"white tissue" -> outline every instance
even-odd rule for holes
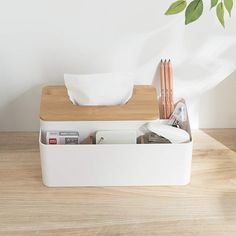
[[[67,91],[70,99],[73,104],[86,106],[87,105],[117,105],[124,104],[131,98],[133,91],[134,79],[132,75],[128,74],[116,74],[109,73],[105,74],[98,74],[80,75],[64,74],[64,81],[67,88]]]

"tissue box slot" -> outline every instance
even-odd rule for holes
[[[65,86],[48,86],[43,88],[41,102],[40,115],[40,119],[46,121],[108,121],[131,120],[154,120],[159,118],[159,113],[158,106],[157,95],[155,87],[148,85],[138,85],[134,87],[133,94],[131,98],[127,103],[123,105],[111,106],[81,106],[73,105],[68,96],[67,91]]]

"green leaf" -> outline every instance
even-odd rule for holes
[[[219,0],[211,0],[211,8],[215,7],[217,5],[218,1]]]
[[[197,20],[202,14],[203,10],[203,1],[201,0],[193,0],[188,6],[185,13],[185,23],[186,25]]]
[[[216,12],[218,19],[223,27],[225,27],[224,18],[224,7],[222,2],[218,4],[216,10]]]
[[[167,11],[166,10],[165,15],[169,15],[176,14],[184,10],[185,9],[187,4],[185,0],[179,0],[171,4]]]
[[[231,18],[231,13],[233,6],[233,0],[224,0],[224,4],[226,9],[228,12]]]

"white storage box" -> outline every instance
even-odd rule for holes
[[[134,129],[138,130],[148,120],[131,120],[109,121],[59,121],[43,120],[41,116],[41,128],[39,140],[43,182],[46,186],[53,187],[86,186],[147,186],[154,185],[184,185],[190,183],[192,155],[192,137],[190,142],[179,144],[106,144],[95,145],[93,144],[65,145],[45,145],[46,131],[51,130],[75,130],[79,131],[81,140],[98,130],[107,129]],[[159,120],[162,123],[167,121]]]

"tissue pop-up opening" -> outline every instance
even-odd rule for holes
[[[135,85],[133,89],[133,93],[131,98],[127,103],[122,105],[102,106],[79,106],[73,105],[69,98],[66,87],[64,86],[48,86],[43,88],[42,93],[40,109],[40,119],[44,121],[109,121],[148,120],[154,120],[159,118],[157,95],[155,87],[148,85]]]
[[[79,75],[65,74],[64,77],[65,84],[67,89],[68,95],[72,103],[76,105],[86,106],[113,105],[118,105],[125,104],[131,97],[133,92],[134,80],[132,75],[128,74],[118,74],[109,73],[105,74],[99,74]]]

